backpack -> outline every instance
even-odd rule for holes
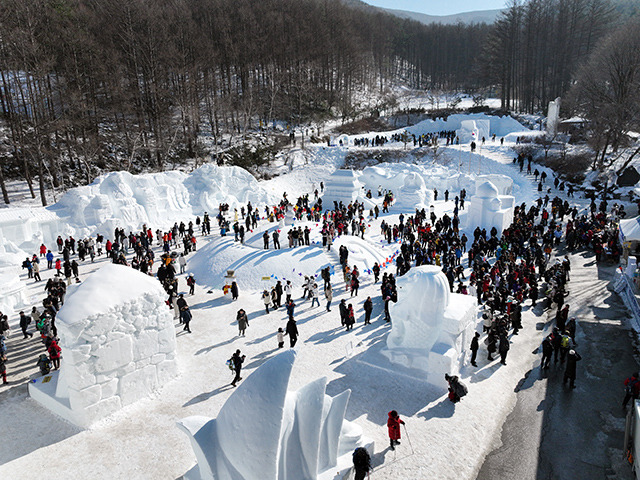
[[[232,373],[235,373],[234,364],[233,359],[231,358],[227,360],[226,363],[227,366]]]
[[[367,473],[371,468],[371,459],[369,454],[367,450],[363,447],[359,447],[354,450],[352,457],[353,461],[354,467],[361,469],[366,469]]]
[[[561,338],[561,347],[564,348],[569,348],[570,340],[570,336],[566,335],[563,335]]]

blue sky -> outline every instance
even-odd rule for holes
[[[504,7],[506,0],[404,0],[363,0],[365,3],[380,7],[411,11],[433,15],[447,15],[472,11],[499,9]]]

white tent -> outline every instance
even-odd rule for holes
[[[640,242],[640,216],[633,218],[620,220],[619,225],[620,238],[621,242]]]

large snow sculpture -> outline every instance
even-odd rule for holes
[[[64,305],[58,314],[56,320],[63,356],[60,370],[36,379],[29,387],[30,396],[52,411],[78,426],[85,427],[125,406],[149,395],[169,379],[177,375],[175,356],[176,341],[173,319],[164,301],[166,294],[157,280],[129,267],[117,265],[107,265],[91,275],[85,282],[69,288]]]
[[[325,190],[322,199],[324,209],[333,209],[333,202],[343,202],[344,206],[356,200],[361,193],[361,185],[358,181],[354,170],[340,169],[334,172],[325,183]]]
[[[433,193],[432,189],[427,189],[425,182],[422,176],[415,172],[411,172],[406,174],[403,185],[400,190],[395,203],[394,206],[397,209],[400,203],[404,207],[403,212],[424,208],[428,210],[433,201]]]
[[[458,136],[460,143],[470,143],[472,140],[478,143],[483,139],[481,138],[489,139],[490,133],[490,121],[483,119],[475,119],[473,120],[462,120],[460,123],[460,129],[456,130],[456,135]]]
[[[381,351],[391,362],[410,369],[424,372],[428,383],[441,385],[444,373],[454,374],[459,372],[466,351],[474,332],[474,326],[476,299],[472,296],[450,293],[448,280],[439,267],[433,266],[422,266],[413,268],[405,275],[397,279],[399,295],[398,302],[389,306],[392,320],[392,330],[387,339],[387,348]]]
[[[478,227],[486,230],[488,234],[493,227],[497,229],[498,235],[513,222],[515,197],[507,195],[500,195],[496,186],[491,181],[479,181],[476,185],[476,195],[471,197],[467,217],[467,228],[472,230]]]
[[[325,394],[326,378],[321,378],[294,392],[287,390],[296,352],[290,349],[268,361],[241,383],[223,406],[216,419],[199,416],[188,417],[177,424],[189,437],[197,459],[197,465],[184,476],[188,479],[242,480],[300,480],[334,478],[336,466],[347,467],[350,462],[350,454],[357,446],[365,446],[372,454],[373,442],[363,437],[360,427],[344,419],[350,391],[346,391],[332,398]]]

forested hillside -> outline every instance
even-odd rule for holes
[[[55,186],[65,181],[91,181],[98,168],[137,170],[144,168],[162,169],[169,160],[199,155],[198,134],[208,131],[216,141],[227,132],[238,134],[276,120],[296,125],[337,116],[348,120],[361,114],[356,98],[366,92],[376,95],[395,82],[418,88],[469,88],[479,83],[470,68],[475,51],[468,46],[481,43],[489,28],[485,25],[446,27],[430,27],[371,10],[351,8],[333,0],[6,0],[0,3],[0,58],[2,111],[9,133],[4,153],[5,173],[51,178]]]
[[[246,134],[275,125],[320,125],[330,119],[348,121],[375,114],[393,104],[392,88],[400,86],[422,90],[489,92],[502,96],[503,108],[531,112],[545,108],[548,101],[567,92],[577,68],[621,15],[605,0],[533,0],[513,3],[494,24],[427,25],[390,15],[359,2],[332,0],[7,0],[0,1],[0,184],[7,202],[4,179],[25,178],[35,196],[33,180],[56,188],[90,181],[103,170],[162,170],[188,158],[201,158],[219,147],[242,144]],[[262,139],[264,148],[276,148],[274,135]]]

